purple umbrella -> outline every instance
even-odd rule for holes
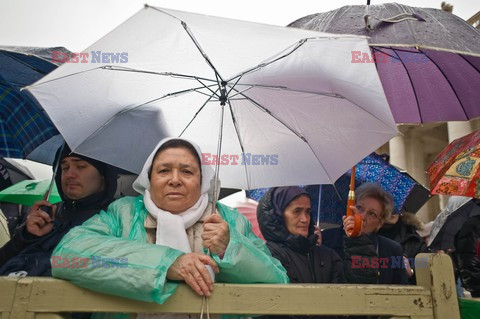
[[[480,109],[477,104],[480,99],[480,32],[460,18],[448,12],[430,8],[417,8],[394,3],[366,6],[345,6],[332,11],[310,15],[299,19],[288,26],[292,27],[334,33],[364,35],[370,37],[369,44],[372,52],[352,52],[352,63],[375,63],[396,123],[408,123],[415,124],[435,122],[468,120],[480,116]]]

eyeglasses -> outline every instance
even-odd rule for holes
[[[373,221],[379,221],[381,218],[377,213],[371,210],[367,211],[366,212],[364,207],[360,205],[356,205],[356,207],[359,213],[363,215],[364,214],[366,214],[367,218]]]

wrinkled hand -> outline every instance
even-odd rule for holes
[[[216,274],[219,272],[218,267],[214,260],[209,256],[196,253],[188,253],[178,257],[170,267],[167,273],[167,278],[171,280],[182,280],[192,288],[195,292],[201,296],[210,296],[213,289],[213,284],[212,279],[205,265],[210,265]]]
[[[57,207],[45,200],[41,200],[34,203],[27,216],[26,221],[26,228],[28,232],[39,237],[48,234],[53,228],[53,220],[54,222]],[[52,218],[45,212],[40,209],[41,206],[47,206],[52,208]]]
[[[314,226],[314,234],[317,235],[317,240],[316,244],[319,246],[322,245],[322,235],[321,230],[319,226]]]
[[[203,228],[202,238],[203,242],[202,243],[205,248],[209,249],[210,252],[219,255],[224,253],[227,248],[229,241],[230,237],[229,228],[228,224],[224,221],[220,215],[216,214],[212,214],[204,221]]]

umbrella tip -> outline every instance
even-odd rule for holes
[[[146,4],[145,2],[144,7],[146,9],[150,7],[147,3]]]

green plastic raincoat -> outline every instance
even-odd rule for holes
[[[162,303],[173,294],[179,283],[166,280],[167,270],[183,252],[164,246],[147,243],[144,221],[148,213],[143,203],[143,196],[134,197],[124,197],[112,203],[108,208],[107,212],[103,211],[80,226],[74,228],[63,238],[52,254],[52,271],[53,277],[66,279],[80,286],[100,292],[143,301]],[[263,241],[254,235],[247,219],[237,211],[217,202],[217,210],[224,220],[229,224],[230,240],[223,257],[212,255],[220,270],[215,282],[242,283],[288,283],[288,278],[285,270],[277,259],[273,258]]]

